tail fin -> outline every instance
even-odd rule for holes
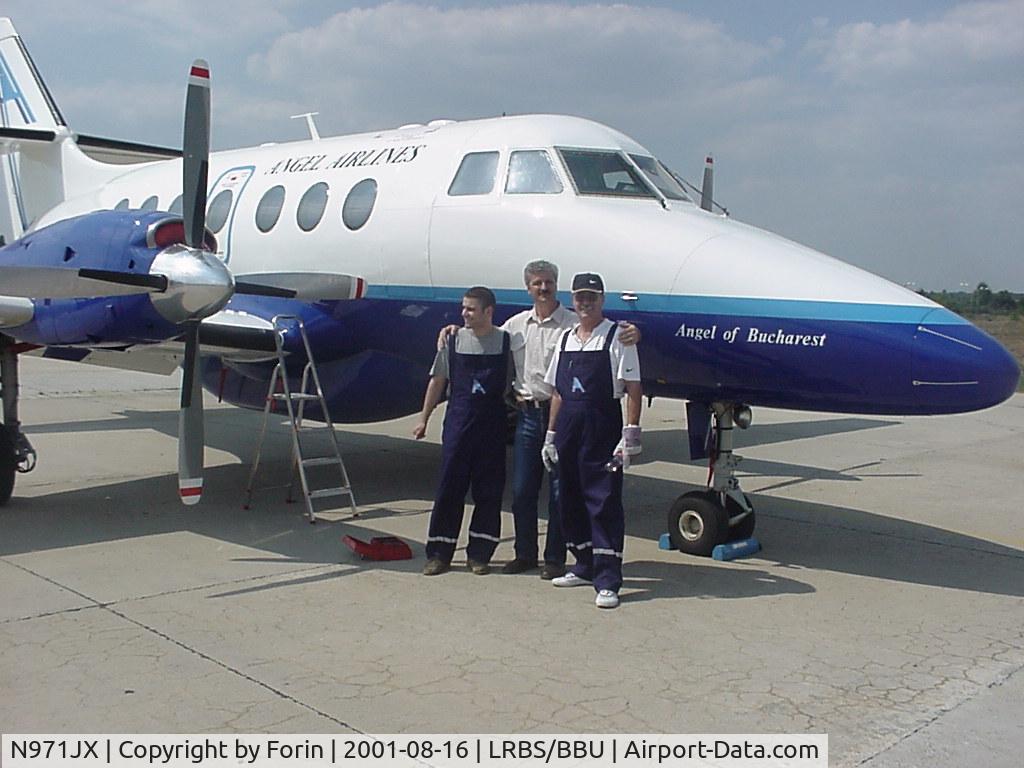
[[[40,215],[61,202],[124,172],[124,168],[97,162],[88,157],[80,150],[55,101],[46,86],[9,18],[0,18],[0,234],[9,241],[22,235]]]
[[[6,18],[0,18],[0,90],[2,97],[0,108],[0,126],[7,128],[28,128],[51,130],[66,127],[66,123],[10,20]]]

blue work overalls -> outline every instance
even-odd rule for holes
[[[449,373],[450,391],[442,436],[442,457],[441,475],[429,524],[426,555],[447,562],[451,561],[461,528],[467,491],[471,488],[475,506],[470,522],[467,558],[483,563],[489,562],[500,539],[500,517],[505,475],[505,447],[506,413],[504,397],[507,386],[510,342],[507,332],[497,331],[503,335],[502,353],[493,355],[470,355],[457,353],[454,333],[449,343]]]
[[[592,581],[596,590],[607,589],[617,592],[622,585],[622,555],[624,539],[624,512],[622,502],[623,472],[607,472],[605,468],[621,436],[622,418],[620,401],[615,398],[609,349],[617,327],[613,324],[600,350],[567,352],[565,348],[570,332],[563,334],[556,376],[556,388],[561,399],[555,426],[555,443],[558,453],[559,489],[563,529],[568,546],[578,561],[571,570],[579,576]]]

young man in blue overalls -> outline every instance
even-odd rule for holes
[[[493,292],[483,287],[473,287],[465,293],[462,303],[463,326],[436,355],[419,422],[412,433],[418,440],[425,435],[429,418],[449,382],[450,391],[442,436],[443,455],[440,480],[429,524],[424,575],[438,575],[448,571],[461,528],[466,494],[471,487],[475,506],[470,522],[466,564],[474,574],[489,574],[489,563],[500,538],[500,517],[505,475],[506,398],[511,390],[512,372],[509,335],[494,326],[492,321],[496,302]]]
[[[604,289],[602,277],[589,272],[575,275],[572,285],[573,303],[580,322],[561,336],[545,380],[554,387],[549,425],[542,454],[546,467],[559,473],[561,511],[566,542],[578,561],[567,574],[551,581],[557,587],[592,585],[596,591],[595,604],[601,608],[616,608],[619,603],[618,593],[622,584],[622,564],[624,537],[624,512],[622,502],[622,468],[628,467],[630,457],[641,452],[639,419],[643,402],[637,348],[624,346],[616,337],[616,324],[603,317]],[[627,395],[627,425],[623,427],[621,396]]]

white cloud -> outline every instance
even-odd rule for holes
[[[112,46],[132,47],[139,44],[151,50],[192,51],[197,49],[236,50],[250,46],[253,40],[264,38],[270,33],[289,28],[287,10],[301,4],[301,0],[139,0],[128,3],[117,0],[91,0],[85,3],[74,0],[48,0],[41,14],[37,0],[5,0],[0,14],[11,16],[20,34],[32,42],[40,25],[52,35],[59,29],[63,35],[77,36],[83,33]]]
[[[845,82],[874,84],[881,77],[931,77],[968,72],[975,68],[1020,59],[1024,54],[1024,0],[1009,0],[1005,2],[975,3],[956,6],[933,21],[904,20],[887,24],[864,22],[841,26],[832,36],[813,41],[812,48],[823,54],[823,68]]]
[[[341,12],[314,27],[281,35],[267,51],[249,58],[249,72],[254,78],[280,87],[288,86],[314,103],[330,103],[345,114],[343,128],[372,128],[389,122],[529,111],[575,111],[597,116],[630,113],[668,102],[680,107],[716,84],[741,76],[770,55],[772,49],[732,38],[717,25],[668,9],[613,5],[566,6],[551,4],[513,5],[490,8],[444,9],[392,2],[382,6]]]

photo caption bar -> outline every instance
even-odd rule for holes
[[[738,768],[828,768],[828,736],[824,734],[640,734],[618,735],[582,734],[523,735],[515,734],[328,735],[312,734],[9,734],[0,736],[0,764],[5,768],[78,768],[82,766],[117,766],[127,768],[169,768],[247,766],[270,768],[309,766],[340,766],[468,768],[472,766],[493,766],[497,768],[572,768],[579,765],[594,768],[660,766]]]

